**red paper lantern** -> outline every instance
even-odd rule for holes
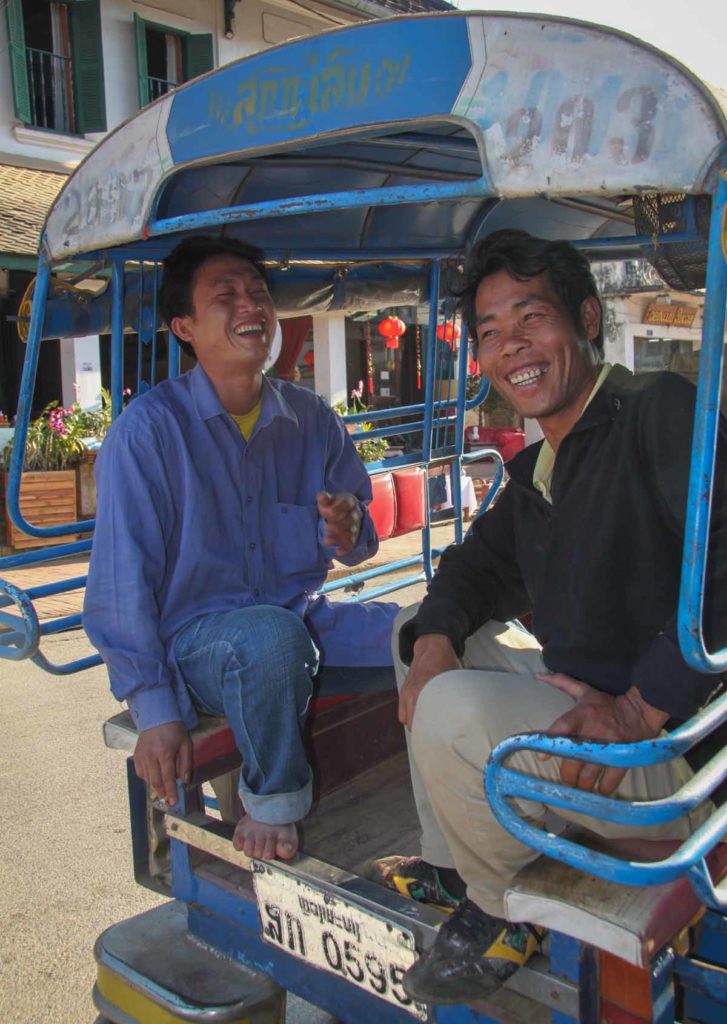
[[[307,367],[312,368],[314,363],[314,354],[313,350],[309,350],[303,357],[303,362]]]
[[[392,349],[399,349],[399,337],[405,332],[406,326],[402,320],[397,317],[389,316],[380,322],[378,326],[379,333],[386,339],[386,347]]]
[[[451,345],[459,340],[461,332],[459,327],[453,321],[451,321],[441,324],[437,327],[436,335],[439,340]]]

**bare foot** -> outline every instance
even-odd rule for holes
[[[294,857],[298,849],[298,836],[295,823],[272,825],[256,822],[246,813],[238,822],[233,838],[233,847],[253,858],[267,860],[276,858],[288,860]]]

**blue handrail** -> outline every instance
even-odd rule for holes
[[[727,179],[722,177],[713,198],[703,324],[703,337],[696,405],[678,621],[680,647],[688,664],[702,672],[718,673],[727,670],[727,647],[715,653],[707,652],[703,636],[702,621],[707,564],[709,529],[724,353],[725,303],[727,292]]]
[[[727,693],[670,734],[639,743],[601,744],[536,733],[513,736],[499,744],[492,753],[483,775],[489,804],[499,823],[525,844],[542,853],[604,879],[622,884],[651,886],[667,882],[686,874],[701,900],[720,912],[727,910],[727,888],[714,888],[704,859],[727,829],[727,805],[722,806],[666,859],[654,862],[627,861],[587,848],[570,839],[547,832],[521,818],[511,800],[534,800],[550,807],[634,827],[646,828],[681,818],[709,800],[713,791],[727,776],[727,751],[721,751],[674,794],[659,800],[633,802],[584,791],[531,776],[504,766],[509,756],[526,749],[559,758],[570,758],[606,766],[626,768],[665,763],[683,755],[727,719]]]

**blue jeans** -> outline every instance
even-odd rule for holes
[[[302,735],[307,707],[312,694],[325,695],[395,689],[393,668],[352,668],[323,666],[318,672],[319,654],[302,619],[286,609],[275,606],[254,606],[204,616],[188,625],[180,634],[175,645],[176,661],[192,697],[202,711],[227,718],[242,757],[240,796],[244,806],[253,819],[270,824],[282,824],[300,820],[309,812],[312,799],[311,771],[303,748]]]

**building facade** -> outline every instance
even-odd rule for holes
[[[30,301],[41,227],[48,209],[67,176],[102,137],[154,99],[207,70],[290,40],[368,19],[451,8],[444,0],[244,0],[154,0],[148,3],[125,0],[5,0],[5,15],[0,14],[0,411],[15,410],[24,349],[17,332],[17,316],[24,297]],[[74,385],[85,400],[100,393],[103,361],[97,338],[46,342],[34,405],[39,409],[56,397],[66,404],[74,398]],[[335,400],[346,397],[345,358],[335,355],[344,328],[339,318],[320,317],[315,327],[319,372],[325,393]]]

